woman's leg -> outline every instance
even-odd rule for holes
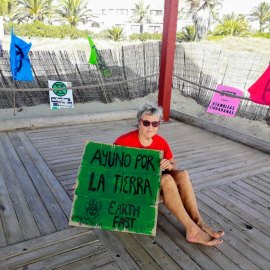
[[[184,206],[187,212],[191,218],[198,226],[209,234],[213,237],[218,238],[225,234],[223,233],[225,232],[217,232],[210,227],[206,225],[200,215],[197,204],[193,187],[187,170],[174,170],[176,171],[171,171],[170,174],[174,179],[177,187]]]
[[[163,194],[163,199],[166,206],[184,226],[186,230],[186,237],[187,241],[196,243],[200,243],[208,246],[217,244],[222,243],[221,239],[214,239],[207,233],[200,228],[192,219],[186,209],[184,205],[180,196],[179,195],[178,188],[175,181],[172,176],[168,174],[164,174],[161,178],[161,187]]]

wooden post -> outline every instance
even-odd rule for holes
[[[163,112],[164,116],[163,118],[164,122],[169,122],[170,110],[171,95],[172,85],[172,81],[174,62],[174,57],[176,37],[177,24],[178,8],[178,4],[179,0],[165,0],[164,12],[163,29],[161,56],[160,71],[159,84],[158,105],[163,107]]]
[[[14,117],[16,114],[16,93],[14,90],[13,94],[13,98],[14,112]]]
[[[105,86],[101,86],[101,88],[103,92],[103,94],[107,105],[109,103],[108,100],[106,93]],[[98,64],[96,64],[96,68],[97,68],[98,75],[102,84],[104,84],[104,79],[103,81],[102,75],[99,70]]]

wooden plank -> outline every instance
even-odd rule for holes
[[[78,234],[79,235],[85,235],[89,234],[89,230],[88,230],[84,228],[72,227],[62,231],[56,232],[49,235],[43,236],[37,238],[22,242],[2,248],[0,250],[0,261],[24,254],[32,251],[40,249],[45,246],[49,246],[55,243],[59,242],[66,241],[65,239],[70,239],[74,237],[76,238]]]
[[[148,253],[141,247],[140,243],[137,242],[132,235],[132,234],[117,232],[113,232],[113,233],[116,237],[139,266],[142,269],[150,269],[148,270],[156,269],[161,269],[158,265]]]
[[[237,269],[239,268],[219,251],[219,245],[215,246],[211,248],[197,244],[188,243],[185,238],[185,229],[180,223],[169,211],[163,204],[160,204],[159,212],[160,212],[159,218],[160,222],[158,223],[161,228],[163,232],[170,236],[171,240],[177,244],[180,249],[185,251],[190,258],[202,268],[200,269]],[[192,267],[187,269],[193,269]]]
[[[82,161],[78,161],[76,162],[67,162],[67,164],[61,164],[61,163],[58,165],[56,164],[52,166],[52,164],[50,167],[53,173],[54,172],[59,172],[68,170],[72,170],[76,169],[79,170],[81,162]]]
[[[255,187],[250,185],[250,184],[247,183],[248,179],[243,179],[243,181],[239,181],[235,182],[236,185],[244,189],[250,193],[248,194],[252,193],[256,194],[258,197],[268,202],[270,202],[270,198],[269,194],[268,194],[263,191],[262,191]],[[266,206],[267,208],[267,205]]]
[[[13,207],[12,202],[7,189],[4,179],[0,169],[0,204],[1,206],[0,211],[1,223],[0,221],[1,227],[1,235],[0,233],[1,238],[0,243],[1,243],[1,247],[6,245],[15,243],[18,241],[23,241],[23,235],[18,221],[16,215],[15,211]]]
[[[78,153],[76,150],[70,150],[66,152],[58,152],[58,156],[54,155],[44,155],[41,153],[40,153],[50,167],[52,163],[53,164],[58,163],[58,161],[59,159],[61,163],[61,160],[66,158],[66,157],[70,157],[74,158],[81,159],[83,152],[83,150],[80,150]],[[81,148],[83,149],[83,147]]]
[[[32,179],[34,186],[29,184],[25,191],[26,195],[28,188],[32,199],[35,201],[28,203],[37,207],[40,201],[40,207],[33,210],[33,213],[41,230],[41,234],[47,234],[52,232],[56,230],[62,230],[68,228],[68,219],[65,215],[47,184],[40,173],[19,139],[15,134],[10,133],[11,138],[14,145],[29,174]],[[18,173],[23,172],[22,168]]]
[[[135,269],[140,269],[140,268],[129,254],[118,240],[111,231],[108,231],[95,229],[94,231],[95,233],[99,238],[102,242],[106,249],[114,259],[121,270],[132,269],[137,270]]]
[[[111,270],[115,269],[119,269],[116,264],[117,263],[113,262],[108,252],[103,252],[90,257],[89,256],[85,258],[69,264],[64,265],[60,267],[57,267],[57,269],[62,270],[66,270],[70,269],[72,270],[76,269],[76,270],[103,269],[107,269]],[[107,267],[111,266],[110,267],[110,268]]]
[[[255,153],[254,149],[242,146],[242,147],[237,146],[239,145],[235,145],[221,144],[217,144],[219,145],[207,144],[208,147],[193,146],[195,148],[187,148],[183,150],[183,149],[176,147],[172,147],[173,152],[175,157],[179,157],[183,159],[183,161],[187,160],[191,160],[197,158],[201,158],[201,161],[208,160],[210,160],[214,154],[222,156],[222,155],[227,156],[234,156],[236,153],[235,149],[239,149],[238,150],[243,153],[246,152],[253,154],[261,155],[262,154],[257,151]],[[193,145],[193,143],[190,144]]]
[[[95,268],[95,270],[118,270],[120,269],[115,262],[110,262],[112,263],[109,263],[105,265],[103,265],[99,267]],[[83,265],[87,267],[87,263],[86,263]],[[87,270],[90,268],[84,268],[86,269],[85,270]],[[84,270],[85,269],[82,269],[79,270]]]
[[[26,171],[24,166],[27,166],[27,161],[29,158],[27,154],[24,150],[22,146],[18,144],[14,144],[20,154],[21,159],[24,161],[24,165],[22,163],[14,149],[6,133],[1,136],[1,141],[10,160],[12,160],[11,165],[23,191],[25,197],[32,212],[34,218],[36,222],[41,235],[48,234],[57,231],[51,219],[51,217],[48,213],[46,208],[42,201],[41,202],[40,196],[37,190],[40,190],[40,181],[35,187],[33,184],[31,179]],[[35,182],[38,177],[38,173],[34,173],[33,178]],[[58,214],[61,215],[61,213]]]
[[[72,151],[73,152],[74,150],[74,153],[82,153],[83,151],[83,142],[81,142],[74,144],[64,144],[59,145],[60,143],[57,144],[50,147],[50,146],[41,145],[44,147],[38,147],[38,145],[37,144],[32,142],[42,155],[46,156],[50,157],[49,156],[57,158],[57,153],[63,153]]]
[[[4,211],[5,211],[5,207],[1,204],[1,199],[0,202],[0,248],[6,246],[7,244],[5,235],[3,226],[1,220],[2,219],[1,216],[1,212]],[[0,185],[0,190],[1,188],[1,183]],[[0,194],[0,199],[1,197],[1,192]],[[1,178],[1,175],[0,177]],[[0,180],[1,182],[1,179]]]
[[[228,193],[233,195],[236,194],[237,198],[249,205],[255,209],[259,212],[262,213],[268,217],[270,217],[270,212],[268,212],[269,209],[270,197],[266,196],[268,197],[265,199],[260,196],[256,194],[258,190],[254,189],[250,191],[245,188],[241,187],[241,183],[239,186],[238,183],[232,183],[228,185],[229,190],[231,191],[226,190]],[[243,181],[239,181],[237,182],[241,182]]]
[[[158,232],[155,240],[171,257],[178,265],[182,269],[202,269],[198,261],[202,260],[202,261],[206,258],[200,254],[199,254],[197,262],[193,260],[193,255],[189,254],[189,248],[193,249],[192,246],[186,248],[188,249],[183,249],[183,246],[188,245],[184,236],[181,236],[177,230],[169,223],[164,219],[163,215],[159,215],[158,221],[159,223]],[[174,241],[171,237],[174,232]],[[194,249],[194,250],[196,254],[196,249]],[[219,269],[218,267],[215,269]]]
[[[42,215],[45,220],[41,222],[46,227],[48,223],[48,228],[45,229],[49,231],[49,225],[53,220],[54,225],[52,224],[54,228],[53,231],[55,231],[55,226],[59,230],[66,229],[68,226],[68,219],[65,215],[54,196],[47,184],[32,160],[29,155],[19,138],[14,133],[10,133],[11,139],[12,137],[12,142],[16,149],[21,159],[24,163],[24,165],[30,176],[35,186],[35,188],[38,192],[43,204],[47,207],[46,211],[35,212],[39,216],[42,212]],[[35,194],[34,190],[33,193],[31,191],[31,195]]]
[[[49,161],[46,157],[46,162],[50,167],[56,164],[55,160],[56,161],[57,159],[58,164],[62,164],[68,162],[80,162],[82,158],[82,153],[79,154],[81,155],[74,155],[74,152],[72,156],[73,157],[66,157],[54,159],[53,161]],[[43,157],[45,156],[43,155],[42,155]]]
[[[263,174],[264,176],[269,178],[270,176],[270,170],[268,171]]]
[[[67,171],[62,171],[54,173],[54,174],[56,177],[63,176],[71,174],[75,174],[78,173],[79,168],[74,168],[76,169],[65,170]]]
[[[259,175],[251,176],[245,179],[244,181],[249,185],[261,191],[262,193],[263,191],[266,195],[270,196],[270,188],[267,187],[267,185],[266,181],[261,179],[260,177],[260,173]]]
[[[38,145],[37,142],[32,142],[42,155],[55,157],[56,159],[56,154],[59,153],[71,152],[78,153],[83,152],[84,148],[84,145],[87,139],[83,140],[82,140],[77,143],[74,143],[74,139],[71,143],[65,142],[64,144],[62,141],[58,142],[51,143],[45,144],[42,141],[42,145]],[[70,136],[77,136],[74,134]]]
[[[197,194],[198,202],[201,213],[207,213],[207,215],[211,221],[210,225],[218,227],[226,232],[225,236],[223,238],[235,251],[236,256],[240,251],[241,255],[239,258],[230,257],[234,262],[239,260],[243,256],[249,261],[262,269],[266,269],[269,264],[268,256],[269,250],[261,246],[259,242],[252,239],[254,238],[249,236],[248,230],[244,227],[246,225],[241,218],[235,214],[235,207],[231,205],[225,200],[224,200],[209,190],[209,194],[214,196],[209,197],[203,193],[208,193],[208,191],[201,192]],[[247,264],[250,262],[242,262],[239,266],[241,267],[242,264]],[[234,213],[230,211],[232,209]],[[256,235],[253,236],[256,238]]]
[[[227,166],[227,165],[235,163],[235,160],[239,161],[238,162],[242,161],[243,157],[249,154],[247,151],[243,152],[237,150],[237,154],[231,155],[224,155],[213,157],[213,159],[205,161],[203,156],[199,157],[202,159],[201,160],[200,162],[198,158],[196,162],[192,159],[190,160],[191,164],[188,165],[189,173],[193,174],[209,170],[215,169],[219,167]]]
[[[78,175],[78,171],[72,174],[61,176],[60,176],[57,178],[61,181],[68,180],[76,180]]]
[[[228,161],[225,163],[221,162],[216,165],[220,165],[211,170],[207,170],[202,172],[194,173],[192,173],[193,181],[193,183],[197,183],[195,179],[201,179],[205,177],[209,178],[207,179],[212,179],[217,177],[218,174],[220,178],[222,173],[222,175],[229,175],[236,174],[235,171],[241,171],[245,172],[247,171],[247,167],[250,168],[250,167],[255,165],[255,167],[264,167],[264,163],[265,165],[268,163],[262,156],[259,160],[255,160],[251,159],[245,161],[245,160],[238,159],[237,162]]]
[[[51,242],[43,246],[39,244],[38,248],[34,249],[30,246],[30,249],[26,251],[28,252],[16,254],[16,256],[9,257],[0,261],[0,267],[7,268],[16,268],[24,266],[33,264],[37,262],[37,264],[43,265],[43,262],[52,257],[51,261],[53,264],[55,260],[60,262],[60,254],[64,254],[65,260],[70,256],[66,255],[66,254],[71,251],[82,247],[86,247],[90,248],[91,245],[96,244],[94,246],[93,253],[96,254],[96,250],[99,250],[101,246],[100,242],[92,231],[87,233],[89,234],[83,233],[84,234],[79,234],[70,238],[62,239],[62,241],[56,241],[51,238]],[[89,250],[87,255],[91,255],[91,250]],[[35,269],[40,269],[38,268],[32,268]],[[57,256],[59,259],[58,261]]]
[[[245,178],[258,174],[263,173],[263,172],[268,170],[267,163],[259,165],[258,164],[259,168],[258,169],[257,165],[253,166],[249,166],[249,171],[246,171],[244,168],[243,170],[239,172],[235,172],[235,175],[227,176],[220,179],[215,180],[215,181],[198,184],[195,186],[194,184],[194,190],[197,191],[198,191],[215,186],[222,185],[226,183],[227,183]]]
[[[262,174],[259,174],[252,177],[252,181],[253,180],[261,185],[263,185],[261,186],[268,190],[270,189],[270,185],[269,178],[270,176],[265,176],[263,172]],[[265,173],[267,173],[266,171]]]
[[[6,186],[16,214],[16,218],[20,225],[20,229],[22,233],[25,240],[40,236],[40,233],[36,223],[32,215],[31,209],[30,209],[26,199],[14,172],[10,163],[10,162],[1,142],[0,143],[0,159],[1,157],[0,167]],[[18,241],[22,239],[19,237]],[[16,234],[20,236],[20,233]],[[8,226],[8,224],[5,225]],[[9,240],[6,241],[9,242]],[[5,205],[6,201],[4,204]],[[6,216],[1,216],[4,217]]]
[[[228,219],[228,224],[223,224],[224,226],[230,224],[235,224],[237,229],[237,233],[241,236],[241,240],[245,242],[255,250],[267,258],[269,253],[269,247],[270,243],[269,236],[269,231],[267,235],[268,225],[261,222],[247,212],[242,209],[234,202],[232,202],[222,195],[225,195],[224,192],[219,192],[219,188],[215,188],[203,191],[203,194],[209,197],[207,200],[211,202],[216,204],[211,207]],[[201,194],[198,194],[197,197],[201,197]],[[227,230],[230,231],[230,227],[227,227]],[[249,229],[251,225],[252,229]],[[204,197],[204,202],[206,199]],[[209,198],[214,199],[210,200]],[[219,206],[222,205],[222,207]]]
[[[72,186],[76,184],[76,178],[72,178],[74,179],[65,180],[61,181],[61,184],[65,187],[69,185],[73,185]]]
[[[230,201],[234,202],[242,209],[246,212],[253,216],[257,219],[264,223],[269,224],[270,222],[270,218],[269,214],[266,213],[268,209],[262,206],[251,198],[240,193],[235,190],[228,185],[219,187],[219,193],[224,195],[226,192],[226,196],[229,197]],[[269,229],[269,236],[270,234],[270,227]]]
[[[214,148],[210,147],[210,148],[206,150],[198,147],[195,149],[191,149],[184,152],[174,150],[175,154],[178,156],[182,157],[183,161],[191,159],[192,160],[198,158],[200,159],[200,161],[213,159],[212,158],[212,156],[216,155],[220,156],[224,155],[226,156],[230,156],[234,155],[236,147],[240,152],[253,151],[255,150],[251,148],[247,148],[246,146],[238,146],[230,144],[228,146],[227,142],[226,144]]]
[[[192,144],[194,148],[192,149],[194,150],[198,148],[205,148],[205,144],[211,145],[209,144],[218,145],[226,144],[226,140],[223,138],[217,136],[213,137],[212,137],[207,134],[197,134],[190,136],[190,134],[186,134],[187,138],[181,138],[181,142],[174,137],[170,137],[167,133],[164,133],[164,136],[169,143],[171,145],[184,151],[191,149],[191,144]],[[181,137],[184,135],[180,133]],[[177,126],[176,129],[177,131]],[[162,134],[161,132],[160,135]]]
[[[54,175],[50,170],[45,162],[33,145],[27,137],[23,132],[16,132],[17,136],[19,137],[28,153],[35,162],[35,164],[44,178],[51,190],[67,217],[71,216],[70,215],[71,207],[72,203],[68,195],[63,188]]]
[[[236,241],[235,240],[232,236],[231,238],[229,233],[225,233],[227,234],[223,237],[223,242],[219,247],[220,252],[222,252],[223,256],[225,256],[228,258],[235,264],[242,269],[247,269],[258,270],[263,269],[259,267],[262,265],[262,261],[260,261],[260,265],[258,266],[254,264],[253,256],[248,257],[247,254],[248,253],[253,255],[253,251],[247,246],[243,244],[241,246],[241,241],[239,241],[235,246],[231,243]],[[213,220],[211,224],[212,226],[222,228],[222,227]],[[201,212],[203,220],[208,220],[209,218],[207,215]],[[243,253],[239,252],[241,248],[245,251]],[[265,258],[263,258],[264,266],[265,267],[266,266],[265,262]],[[232,269],[235,269],[235,265],[234,268]]]
[[[179,265],[170,257],[172,253],[167,254],[167,252],[162,249],[154,239],[157,237],[144,236],[146,235],[133,234],[134,238],[138,241],[147,252],[155,261],[161,268],[162,269],[168,269],[173,270],[173,269],[177,270],[179,269]],[[160,234],[159,231],[158,234]]]
[[[226,143],[223,138],[218,138],[214,140],[207,137],[206,138],[205,140],[202,140],[201,136],[198,136],[198,138],[196,138],[192,136],[190,140],[189,141],[184,143],[182,141],[182,144],[178,141],[174,139],[174,141],[168,140],[168,142],[171,147],[174,151],[180,151],[183,153],[187,151],[194,151],[198,149],[203,150],[204,148],[207,152],[207,149],[209,149],[209,146],[214,146],[221,147],[221,146],[226,144]],[[196,141],[197,139],[200,143],[200,144]],[[167,137],[165,135],[165,137],[167,141]],[[192,149],[191,147],[192,145]]]
[[[243,165],[243,167],[240,166],[240,164],[236,165],[229,165],[223,168],[215,170],[209,170],[209,172],[203,172],[199,173],[194,176],[194,174],[190,174],[192,179],[193,184],[194,186],[202,183],[213,182],[222,182],[222,179],[230,179],[230,182],[238,180],[248,176],[254,175],[256,170],[256,173],[260,173],[264,170],[266,169],[267,162],[263,162],[254,163],[250,162],[250,165],[249,163],[246,169]],[[200,176],[199,178],[200,174],[202,174],[201,177]]]
[[[187,166],[192,169],[193,168],[199,168],[202,166],[214,163],[215,159],[217,162],[224,159],[232,159],[236,156],[235,155],[231,153],[231,150],[235,149],[235,147],[225,147],[225,149],[220,149],[220,148],[213,151],[212,147],[211,150],[206,152],[207,151],[203,151],[196,154],[190,154],[185,157],[181,157],[181,164]],[[249,153],[244,149],[239,149],[238,147],[237,156],[239,155],[239,156],[243,153]]]
[[[23,270],[26,266],[28,270],[44,269],[78,269],[71,267],[76,267],[76,264],[82,260],[91,256],[92,261],[88,261],[88,269],[92,269],[103,264],[105,264],[112,261],[112,259],[102,246],[100,242],[96,242],[92,243],[90,242],[83,245],[75,246],[70,246],[70,249],[63,251],[59,249],[57,252],[45,258],[36,257],[36,261],[31,262],[27,262],[27,263],[20,266],[22,270]],[[67,266],[70,265],[70,267]]]

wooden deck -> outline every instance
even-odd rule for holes
[[[166,208],[163,204],[159,205],[158,227],[156,237],[72,227],[67,226],[72,202],[72,194],[71,189],[75,182],[86,140],[107,143],[112,143],[116,137],[123,133],[136,128],[136,120],[129,120],[97,123],[23,131],[0,133],[0,269],[114,269],[164,269],[168,270],[175,269],[224,269],[228,270],[235,269],[253,270],[258,269],[270,269],[270,155],[236,142],[175,120],[161,127],[159,134],[165,137],[170,144],[179,167],[189,170],[202,216],[209,225],[226,232],[223,244],[213,247],[205,247],[201,245],[186,243],[184,228]]]

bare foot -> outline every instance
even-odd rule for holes
[[[224,231],[220,231],[216,232],[215,230],[208,226],[202,221],[203,222],[201,222],[197,224],[202,230],[206,232],[211,236],[215,238],[219,238],[223,236],[225,233]]]
[[[197,243],[199,243],[208,246],[212,246],[218,244],[220,244],[224,241],[220,239],[214,238],[207,233],[200,229],[196,231],[192,230],[189,230],[188,229],[186,238],[188,242]]]

